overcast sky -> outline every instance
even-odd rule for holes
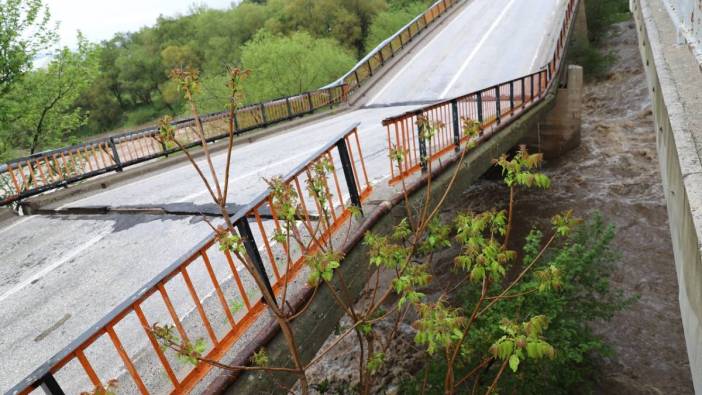
[[[213,8],[225,8],[231,5],[233,0],[111,0],[45,0],[45,4],[49,6],[53,19],[60,22],[60,28],[61,44],[75,47],[76,41],[76,33],[79,29],[89,40],[95,42],[110,38],[115,33],[120,32],[135,31],[144,26],[153,25],[159,15],[171,16],[187,13],[193,4],[203,4]]]

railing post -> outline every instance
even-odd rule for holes
[[[520,80],[521,82],[521,103],[523,109],[525,106],[525,80],[523,76]]]
[[[235,134],[236,132],[237,134],[240,129],[238,121],[238,111],[234,111],[233,118],[235,129]]]
[[[333,96],[333,92],[332,89],[334,88],[328,88],[327,90],[327,94],[329,102],[329,108],[332,109],[334,104]]]
[[[356,85],[357,87],[360,86],[360,83],[358,75],[357,70],[354,70],[354,74],[356,82]]]
[[[312,99],[311,94],[310,92],[307,92],[307,96],[309,107],[309,111],[310,113],[314,111]]]
[[[345,177],[352,204],[360,210],[362,215],[362,205],[359,192],[357,187],[355,175],[346,142],[345,137],[343,137],[335,144],[338,150],[343,172]]]
[[[402,37],[402,32],[400,32],[399,37],[401,45],[401,48],[404,48],[404,43]]]
[[[513,113],[515,105],[514,100],[514,81],[510,81],[509,89],[510,93],[510,109],[511,113]]]
[[[267,126],[268,122],[266,113],[266,109],[264,103],[261,103],[260,106],[260,110],[262,115],[263,125],[263,126]]]
[[[478,117],[478,121],[481,125],[482,127],[483,121],[483,114],[482,95],[482,90],[477,92],[477,105]]]
[[[382,53],[382,48],[378,51],[379,57],[380,55],[381,65],[384,65],[385,61],[384,57]]]
[[[428,156],[427,149],[426,140],[423,135],[422,130],[422,124],[418,122],[418,134],[417,132],[418,139],[418,143],[420,158],[420,163],[421,169],[423,173],[427,172],[428,168]]]
[[[65,394],[59,384],[51,373],[49,372],[41,378],[41,383],[40,387],[46,394],[51,395],[63,395]]]
[[[530,102],[533,102],[534,98],[534,75],[533,73],[530,77],[531,81],[530,88],[531,89]]]
[[[162,150],[164,154],[164,156],[168,157],[168,151],[166,143],[164,139],[158,139],[159,142],[161,146]]]
[[[245,248],[247,254],[252,261],[259,275],[261,276],[266,288],[275,300],[275,295],[271,286],[268,275],[257,247],[250,227],[247,218],[243,217],[236,222],[236,226]],[[275,265],[275,262],[270,263]]]
[[[498,84],[496,87],[495,85],[495,95],[496,115],[496,124],[500,125],[501,121],[501,105],[500,88]]]
[[[539,97],[543,96],[543,88],[541,78],[541,72],[539,72]]]
[[[109,144],[111,148],[113,155],[113,159],[117,167],[116,171],[118,172],[122,172],[123,171],[123,167],[120,159],[118,153],[115,142],[113,137],[109,137]]]
[[[289,98],[290,97],[286,97],[286,105],[288,113],[288,118],[292,118],[293,114],[292,113],[292,109],[291,104]]]
[[[369,58],[369,59],[366,63],[368,67],[369,71],[369,76],[373,77],[373,72],[370,61],[371,58]]]
[[[457,152],[460,150],[461,140],[461,133],[459,121],[457,100],[455,99],[451,101],[453,132],[455,150]]]

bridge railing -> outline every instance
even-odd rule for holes
[[[477,121],[480,131],[475,143],[483,141],[504,128],[511,120],[519,116],[544,98],[554,81],[558,81],[557,74],[560,70],[578,0],[569,0],[551,60],[540,70],[531,74],[468,94],[436,103],[383,120],[383,124],[386,128],[388,148],[390,152],[390,184],[394,184],[419,171],[427,171],[431,163],[453,150],[459,151],[462,144],[470,137],[463,134],[463,120]],[[427,119],[435,129],[435,133],[424,137],[420,132],[420,119]]]
[[[194,366],[177,362],[177,353],[163,349],[149,329],[155,323],[171,325],[179,338],[192,341],[199,338],[207,338],[207,347],[203,354],[207,359],[220,360],[266,309],[253,278],[236,255],[220,250],[216,234],[212,233],[182,257],[172,264],[68,346],[7,393],[14,394],[27,394],[41,388],[50,394],[77,393],[103,387],[111,379],[118,378],[120,393],[188,393],[212,368],[204,362]],[[322,243],[333,237],[351,216],[351,204],[359,207],[371,191],[356,124],[321,149],[281,180],[299,196],[298,230],[300,238],[310,240],[314,237]],[[310,242],[306,249],[275,243],[277,231],[282,233],[283,219],[278,216],[272,192],[267,190],[231,218],[246,249],[246,254],[277,296],[301,272],[306,256],[313,254],[317,245]],[[315,166],[323,160],[334,168],[323,177],[325,203],[307,189],[307,184],[315,175]],[[290,263],[277,258],[290,256]]]
[[[382,67],[411,41],[451,8],[463,0],[437,0],[423,13],[416,17],[393,35],[380,44],[372,51],[363,58],[346,74],[329,86],[344,84],[349,87],[349,93],[351,93],[372,77],[377,70]]]
[[[384,120],[382,125],[386,126],[388,146],[392,152],[397,152],[401,156],[390,155],[390,183],[393,184],[418,171],[427,171],[430,162],[435,160],[453,150],[457,150],[471,137],[463,134],[462,127],[464,120],[478,121],[480,132],[477,141],[487,138],[500,129],[503,123],[518,116],[539,100],[546,91],[547,71],[543,70],[533,74],[446,101],[434,104]],[[419,135],[419,117],[426,119],[436,128],[436,132],[428,138]]]
[[[44,152],[16,159],[0,165],[0,207],[53,189],[60,188],[79,181],[113,171],[120,171],[129,166],[176,152],[176,148],[163,145],[157,140],[158,128],[154,127],[125,133],[91,142]],[[396,33],[379,45],[336,82],[318,90],[247,106],[238,110],[234,120],[235,131],[239,134],[311,113],[318,109],[346,102],[350,93],[371,78],[378,69],[382,67],[414,38],[461,0],[437,0],[423,13],[415,18]],[[227,137],[227,112],[217,112],[200,117],[206,129],[206,137],[209,142]],[[200,143],[192,128],[196,122],[192,117],[172,122],[177,128],[177,135],[186,147],[192,147]]]
[[[164,145],[157,139],[160,129],[154,127],[112,136],[73,146],[52,150],[13,160],[0,165],[0,207],[7,204],[79,181],[113,171],[121,171],[126,167],[176,152],[177,148]],[[346,102],[349,88],[344,84],[297,95],[246,106],[238,109],[234,117],[234,130],[237,135],[262,127],[268,126],[303,115],[311,113],[318,109]],[[228,112],[219,112],[201,116],[207,142],[226,138],[228,134]],[[176,129],[176,136],[184,146],[191,147],[201,143],[193,129],[196,121],[193,117],[172,122]]]

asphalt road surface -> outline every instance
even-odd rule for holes
[[[0,223],[0,346],[0,392],[4,392],[69,343],[208,234],[209,227],[196,216],[114,215],[29,216],[10,223]],[[266,188],[262,178],[286,173],[335,136],[356,122],[360,122],[359,133],[369,174],[374,183],[384,182],[389,173],[385,132],[380,120],[413,108],[408,102],[437,100],[463,94],[535,71],[545,64],[561,24],[565,0],[473,0],[456,10],[452,21],[430,35],[365,96],[365,107],[322,119],[254,143],[235,147],[230,201],[244,205]],[[150,174],[91,196],[58,203],[57,207],[185,205],[195,211],[209,202],[207,194],[188,163],[161,172]],[[215,156],[215,163],[222,169],[225,158],[223,153]]]

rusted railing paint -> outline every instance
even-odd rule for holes
[[[52,386],[51,394],[63,393],[61,380],[61,372],[68,364],[78,364],[82,369],[86,384],[95,387],[101,386],[114,377],[101,377],[96,366],[107,362],[89,358],[88,353],[97,347],[110,366],[120,364],[126,371],[125,379],[138,393],[147,394],[153,392],[187,393],[210,371],[211,365],[199,363],[180,378],[177,373],[184,365],[174,366],[172,350],[164,351],[148,329],[156,321],[173,325],[180,338],[193,341],[196,337],[195,331],[203,332],[209,346],[205,358],[220,360],[226,353],[266,309],[257,289],[249,290],[244,286],[243,276],[249,276],[238,258],[227,252],[220,252],[215,234],[211,234],[186,254],[121,304],[97,324],[15,387],[9,393],[27,394],[40,387]],[[292,187],[300,197],[300,226],[292,231],[305,235],[313,234],[322,242],[330,240],[349,219],[353,202],[361,202],[369,196],[371,187],[366,171],[356,124],[321,149],[283,179],[284,183]],[[320,247],[312,243],[305,249],[274,244],[274,232],[281,229],[281,222],[272,203],[270,191],[266,191],[232,217],[233,222],[251,221],[260,241],[250,240],[257,251],[261,249],[265,276],[271,283],[274,293],[279,295],[287,282],[293,281],[303,268],[306,258]],[[155,364],[162,372],[160,385],[167,385],[171,389],[154,388],[153,377],[144,373],[145,365],[138,360],[146,353],[130,354],[117,329],[131,319],[138,323],[131,335],[138,333],[142,342],[154,355],[150,370]],[[325,179],[324,197],[332,204],[325,206],[329,216],[321,215],[320,202],[312,197],[305,188],[315,165],[323,157],[335,166]],[[184,283],[183,291],[190,299],[195,308],[189,317],[178,313],[173,301],[174,294],[168,288],[176,283]],[[227,301],[232,298],[241,303],[241,314],[231,311]],[[288,267],[275,258],[281,249],[285,256],[290,256],[292,264]],[[221,322],[213,321],[209,308],[223,311]],[[213,291],[208,299],[201,290],[204,282],[209,282]],[[206,275],[197,285],[192,274],[203,269]],[[154,302],[160,306],[158,314],[146,311],[146,304],[154,311]],[[185,323],[185,319],[193,321],[197,317],[201,323],[193,327],[193,322]],[[343,155],[356,160],[344,161]],[[266,272],[264,268],[272,268],[273,272]],[[263,218],[270,218],[268,225]]]
[[[422,13],[416,17],[393,35],[380,44],[372,51],[359,61],[349,72],[333,83],[327,86],[328,87],[342,84],[348,86],[348,92],[352,93],[362,85],[375,74],[378,69],[382,67],[389,61],[411,41],[416,36],[422,32],[430,25],[443,15],[452,7],[463,0],[437,0]]]
[[[462,120],[467,119],[477,121],[480,126],[480,133],[475,143],[479,143],[502,129],[511,120],[518,117],[543,99],[554,82],[559,80],[557,74],[560,70],[578,0],[569,0],[561,29],[551,61],[539,71],[528,75],[455,98],[436,103],[383,120],[383,124],[386,128],[388,149],[402,158],[398,161],[396,155],[390,155],[390,184],[394,184],[419,171],[426,171],[432,162],[452,151],[457,150],[470,137],[463,135],[461,128]],[[420,117],[425,117],[437,127],[435,134],[429,140],[420,138],[417,122]]]
[[[0,164],[0,207],[19,200],[108,172],[121,171],[125,167],[177,152],[178,148],[165,146],[158,140],[159,128],[153,128],[125,133],[74,146],[44,152]],[[237,135],[262,127],[268,126],[310,113],[322,108],[330,107],[347,101],[348,86],[340,85],[298,95],[273,100],[240,108],[235,115],[235,131]],[[199,117],[205,128],[205,139],[209,142],[228,137],[228,112],[219,112]],[[178,140],[188,148],[201,144],[200,139],[194,131],[195,123],[194,117],[173,122]]]

